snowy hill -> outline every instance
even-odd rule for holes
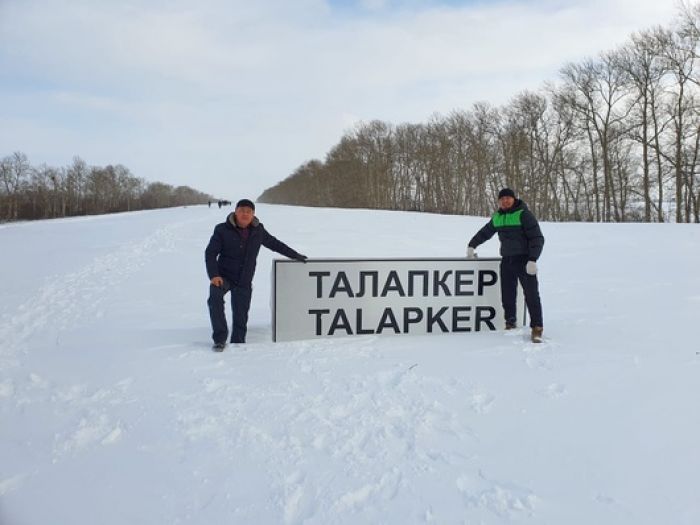
[[[546,343],[530,345],[525,331],[429,336],[374,337],[272,344],[270,322],[270,251],[260,252],[247,345],[216,354],[211,351],[203,251],[214,225],[224,219],[225,210],[194,207],[0,226],[0,521],[1,525],[86,524],[406,524],[411,523],[700,524],[700,345],[696,331],[700,318],[700,228],[696,225],[654,224],[541,224],[547,240],[540,264]],[[259,205],[258,216],[272,233],[309,257],[461,257],[467,240],[487,219],[359,210],[348,211]],[[498,255],[496,239],[481,247],[480,255]]]

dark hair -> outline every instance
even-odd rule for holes
[[[237,202],[236,207],[236,208],[243,207],[248,207],[252,209],[253,210],[255,210],[255,206],[253,202],[251,200],[247,199],[242,199]]]

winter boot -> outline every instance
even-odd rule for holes
[[[218,342],[213,345],[212,349],[217,352],[221,352],[225,349],[226,343],[222,342]]]
[[[517,324],[515,322],[507,321],[506,320],[505,326],[505,330],[512,330],[517,328]]]
[[[534,343],[541,343],[542,341],[543,331],[543,327],[539,327],[535,326],[537,327],[532,327],[531,336],[531,341]]]

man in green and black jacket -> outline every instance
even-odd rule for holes
[[[522,286],[531,321],[531,338],[533,342],[541,342],[543,329],[542,308],[538,289],[537,270],[536,262],[542,253],[544,239],[537,220],[522,200],[516,198],[513,190],[505,188],[499,192],[498,199],[499,208],[488,223],[478,231],[468,243],[467,258],[476,258],[475,248],[497,233],[501,242],[500,253],[502,257],[500,265],[500,277],[502,300],[507,330],[517,327],[516,312],[517,284],[518,279]]]

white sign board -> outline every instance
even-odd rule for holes
[[[502,329],[505,323],[501,303],[499,267],[500,259],[494,258],[469,260],[461,258],[449,259],[390,259],[364,260],[342,259],[314,259],[304,263],[288,260],[275,260],[273,266],[272,306],[273,316],[273,340],[282,341],[375,334],[381,335],[454,333]],[[524,301],[518,301],[518,319],[524,319]]]

